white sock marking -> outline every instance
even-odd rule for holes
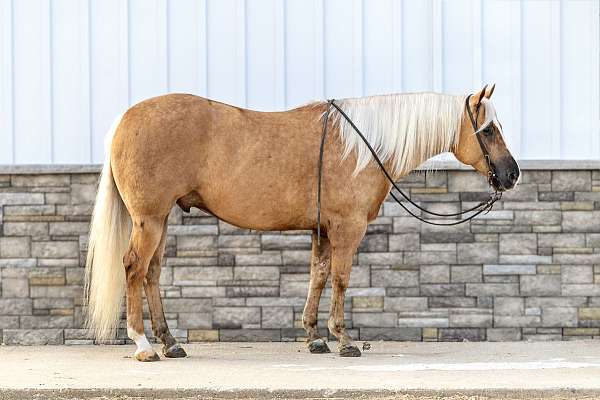
[[[134,330],[128,326],[127,333],[129,338],[130,338],[136,343],[137,349],[135,353],[136,355],[142,352],[149,351],[153,352],[153,349],[146,337],[144,333],[139,334]]]

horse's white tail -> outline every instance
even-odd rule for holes
[[[130,224],[130,218],[114,181],[110,163],[110,152],[113,136],[121,120],[122,114],[113,123],[105,139],[106,156],[101,175],[93,213],[90,231],[85,276],[85,291],[88,301],[88,307],[86,327],[94,333],[97,339],[102,340],[114,337],[120,319],[122,302],[125,286],[125,273],[122,260],[127,247],[131,229]]]

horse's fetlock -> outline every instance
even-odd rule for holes
[[[306,327],[313,328],[315,327],[317,323],[317,319],[313,316],[303,316],[302,318],[303,326]]]
[[[330,319],[328,322],[328,326],[329,330],[333,333],[339,333],[345,330],[345,324],[343,320],[342,321],[338,321],[334,319]]]

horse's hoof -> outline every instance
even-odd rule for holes
[[[160,359],[157,353],[153,350],[148,350],[144,351],[141,351],[134,354],[135,359],[142,362],[150,362],[159,361]]]
[[[183,358],[187,356],[187,354],[183,348],[177,343],[168,348],[167,349],[164,345],[163,348],[163,355],[168,358]]]
[[[317,354],[329,353],[331,352],[326,342],[322,339],[315,339],[317,340],[310,341],[308,344],[309,349],[310,353]]]
[[[361,353],[357,346],[343,346],[339,349],[339,353],[340,357],[360,357]]]

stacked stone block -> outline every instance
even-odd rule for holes
[[[464,225],[441,227],[426,225],[408,216],[397,204],[386,200],[356,254],[346,301],[346,323],[353,337],[365,340],[453,341],[460,340],[565,340],[600,337],[600,170],[525,170],[518,189],[505,194],[492,211]],[[175,335],[183,341],[291,341],[304,339],[301,317],[309,282],[310,232],[260,232],[236,228],[196,209],[187,214],[175,207],[170,217],[161,285],[167,319]],[[3,344],[72,344],[93,342],[84,326],[83,272],[89,223],[95,192],[97,173],[0,173],[0,335]],[[488,196],[485,179],[471,171],[414,172],[399,183],[413,198],[431,211],[453,212],[470,207]],[[319,324],[325,335],[331,289],[326,287],[319,311]],[[123,328],[116,343],[126,341]]]

